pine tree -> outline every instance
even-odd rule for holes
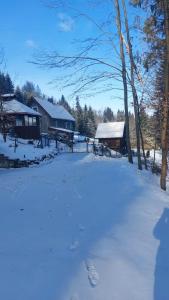
[[[15,90],[15,94],[16,98],[19,102],[24,103],[24,96],[19,86],[17,86]]]
[[[7,93],[6,92],[5,76],[3,73],[0,73],[0,95]]]
[[[62,94],[60,101],[59,99],[58,104],[62,105],[69,113],[72,113],[72,110],[69,104],[65,98],[64,94],[63,96]]]
[[[0,92],[1,96],[3,94],[10,94],[14,93],[14,86],[10,77],[8,73],[7,74],[1,73],[0,74]]]
[[[53,104],[54,102],[54,98],[52,97],[48,97],[47,100],[48,101]]]
[[[169,0],[135,0],[133,4],[145,7],[148,10],[149,14],[144,26],[146,41],[149,45],[150,50],[147,54],[145,62],[145,66],[147,70],[154,67],[154,72],[157,77],[157,73],[160,67],[160,60],[162,61],[164,58],[164,67],[162,73],[162,79],[161,86],[163,90],[163,95],[160,101],[161,111],[161,137],[162,159],[162,163],[160,184],[162,189],[166,190],[167,165],[168,143],[168,132],[169,122],[168,118],[169,112]]]
[[[103,118],[104,122],[111,122],[115,120],[113,110],[112,112],[111,108],[107,107],[104,111],[103,114]]]
[[[119,121],[124,121],[125,120],[125,116],[124,111],[118,110],[117,113],[116,120]]]
[[[96,129],[96,125],[94,111],[93,111],[91,106],[89,106],[88,112],[89,128],[90,132],[89,133],[89,137],[94,137],[95,135]]]
[[[6,94],[10,94],[14,93],[14,86],[10,77],[8,73],[7,73],[5,77],[5,92]]]
[[[89,122],[88,109],[87,105],[85,105],[83,111],[83,121],[84,131],[84,135],[88,137],[90,134]]]
[[[76,109],[75,113],[76,119],[76,130],[82,134],[84,133],[83,116],[83,112],[82,108],[80,104],[79,98],[77,95],[76,100]]]

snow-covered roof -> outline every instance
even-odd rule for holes
[[[60,131],[68,133],[74,133],[74,131],[62,128],[59,128],[51,126],[51,127],[48,128],[52,130]]]
[[[95,138],[121,138],[123,137],[124,129],[125,122],[110,122],[108,123],[102,123],[98,124],[98,125]]]
[[[62,106],[57,104],[54,104],[50,102],[47,100],[36,97],[34,97],[34,98],[39,105],[49,114],[51,118],[56,119],[60,119],[64,120],[75,121],[75,120],[71,114]]]
[[[10,97],[14,97],[16,95],[13,93],[10,93],[6,94],[2,94],[1,97],[6,98]]]
[[[20,102],[15,99],[12,99],[14,100],[4,101],[3,106],[5,112],[8,113],[12,114],[13,113],[27,114],[31,115],[40,116],[40,114],[34,110]]]

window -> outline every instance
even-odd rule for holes
[[[37,122],[36,117],[29,116],[25,116],[25,126],[36,126],[37,124]]]
[[[33,118],[31,117],[29,117],[29,126],[32,126],[33,124]]]
[[[35,126],[37,125],[37,121],[36,117],[33,117],[32,120],[32,125]]]
[[[65,123],[65,127],[66,129],[70,129],[70,124],[67,120]]]
[[[22,116],[17,116],[16,119],[16,126],[23,126],[23,120]]]
[[[29,120],[28,116],[26,116],[24,117],[25,121],[25,126],[29,126]]]

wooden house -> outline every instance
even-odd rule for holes
[[[101,143],[113,150],[117,151],[123,154],[127,153],[126,152],[126,139],[125,122],[111,122],[107,123],[102,123],[98,124],[97,130],[96,132],[95,139],[98,139],[99,143]]]
[[[40,113],[42,117],[41,120],[41,132],[44,133],[49,133],[57,134],[65,136],[69,139],[69,135],[72,138],[73,133],[75,129],[75,120],[71,114],[62,106],[54,103],[52,103],[45,99],[37,97],[32,97],[30,100],[29,104],[31,108]]]
[[[9,97],[8,100],[3,100],[3,108],[1,112],[1,115],[11,117],[13,124],[11,130],[12,128],[12,134],[19,138],[28,139],[39,139],[40,137],[40,119],[41,115],[40,114],[29,107],[18,101],[17,100],[16,98],[9,100]]]

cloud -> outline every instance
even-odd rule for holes
[[[29,39],[25,41],[25,45],[30,48],[37,48],[37,46],[35,42],[31,39]]]
[[[58,14],[58,20],[59,18],[58,26],[61,31],[65,32],[69,32],[73,30],[74,24],[74,20],[69,16],[63,13],[59,13],[61,14]]]

